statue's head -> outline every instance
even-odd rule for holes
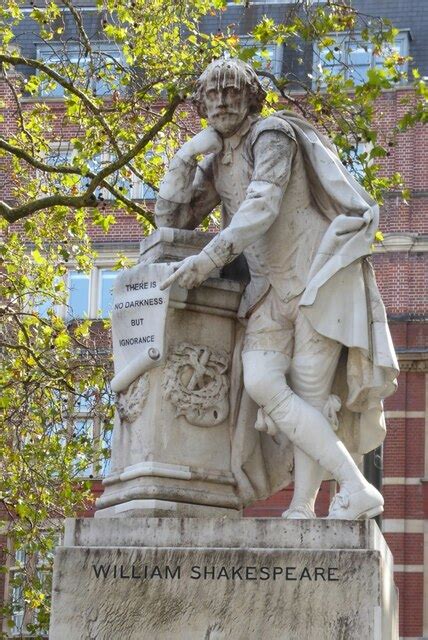
[[[237,130],[247,115],[260,113],[266,94],[253,68],[245,62],[235,58],[215,60],[207,67],[198,80],[195,92],[193,96],[193,101],[196,105],[200,116],[208,119],[209,124],[213,126],[218,132],[225,136],[230,136]]]

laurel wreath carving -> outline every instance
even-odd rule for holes
[[[215,351],[207,347],[182,343],[174,348],[174,351],[170,354],[164,370],[163,384],[164,396],[176,408],[176,416],[184,415],[186,419],[190,424],[201,427],[210,427],[222,424],[229,414],[229,382],[227,374],[229,358],[225,351]]]

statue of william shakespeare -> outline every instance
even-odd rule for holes
[[[314,503],[323,477],[334,477],[341,487],[331,504],[328,518],[354,520],[374,517],[383,511],[383,499],[378,490],[366,481],[354,460],[381,444],[386,432],[381,401],[395,390],[398,368],[380,295],[368,260],[378,223],[378,206],[342,165],[331,143],[303,118],[286,110],[265,118],[259,115],[266,95],[253,69],[238,59],[223,59],[212,62],[198,80],[194,101],[201,116],[208,119],[209,126],[183,145],[175,156],[161,185],[156,207],[157,226],[193,229],[221,202],[223,228],[201,252],[178,263],[173,274],[162,284],[163,289],[175,282],[188,289],[199,286],[215,268],[222,267],[244,253],[251,278],[242,297],[238,315],[245,328],[240,354],[244,387],[240,401],[249,396],[259,407],[255,428],[277,442],[282,438],[293,448],[295,493],[284,518],[315,518]],[[284,485],[285,470],[271,483],[272,492]]]

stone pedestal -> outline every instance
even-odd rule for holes
[[[140,385],[131,404],[136,409],[133,416],[122,418],[116,413],[113,435],[111,473],[103,482],[105,491],[97,501],[96,517],[151,515],[156,516],[174,515],[207,517],[238,516],[242,506],[235,492],[235,480],[231,471],[230,452],[231,413],[229,399],[229,373],[235,341],[236,315],[243,287],[240,282],[222,278],[218,275],[194,290],[188,291],[176,285],[172,286],[167,313],[164,356],[160,365],[144,374],[136,383]],[[210,239],[210,234],[161,228],[142,241],[140,262],[147,264],[176,261],[199,252]]]
[[[64,546],[58,549],[55,558],[50,640],[170,640],[175,639],[198,640],[398,640],[396,591],[393,582],[391,553],[374,521],[358,522],[317,520],[291,521],[272,519],[103,518],[98,520],[80,519],[67,521]]]

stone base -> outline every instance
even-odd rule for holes
[[[190,640],[357,640],[398,640],[397,600],[392,573],[392,556],[375,522],[318,521],[287,521],[276,519],[100,518],[96,520],[80,519],[67,521],[64,546],[56,550],[50,640],[139,640],[146,638],[157,640],[185,639]]]
[[[234,518],[238,518],[242,515],[240,510],[225,508],[161,500],[142,500],[132,500],[127,502],[102,509],[96,511],[95,518],[130,517],[134,518],[139,517],[170,517],[210,518],[219,518],[223,517]]]

